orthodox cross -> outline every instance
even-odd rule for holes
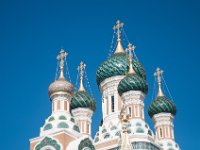
[[[60,74],[59,78],[61,79],[62,77],[64,80],[64,72],[63,74],[64,66],[64,62],[66,58],[67,54],[68,55],[62,48],[60,52],[60,53],[57,57],[56,59],[59,61],[60,61],[60,66],[59,64],[60,68]]]
[[[117,39],[119,42],[120,38],[120,28],[123,27],[124,23],[122,23],[118,20],[116,23],[116,24],[113,28],[113,30],[117,30],[117,34],[116,32],[117,36]]]
[[[128,48],[126,48],[126,51],[129,52],[129,60],[132,61],[132,51],[134,51],[136,47],[130,43],[128,44]]]
[[[86,67],[86,63],[85,65],[81,60],[80,65],[79,67],[78,65],[78,70],[80,74],[80,84],[79,91],[85,91],[85,89],[83,85],[83,79],[84,71]]]
[[[164,95],[162,91],[161,84],[161,75],[162,75],[164,71],[159,68],[157,68],[155,73],[154,74],[155,78],[157,75],[158,89],[158,95],[156,96],[163,96]]]
[[[80,78],[83,79],[84,71],[86,67],[86,63],[85,65],[81,60],[80,65],[79,67],[78,65],[78,70],[80,74]]]
[[[62,48],[60,52],[61,53],[57,56],[57,60],[60,61],[60,68],[63,69],[64,65],[64,60],[65,60],[67,55],[68,55]]]
[[[128,48],[125,50],[129,52],[129,64],[130,62],[129,69],[129,74],[131,74],[135,73],[134,68],[133,70],[132,57],[132,50],[133,52],[136,47],[130,43],[128,44]]]
[[[157,82],[160,83],[161,83],[161,75],[162,75],[164,71],[159,68],[157,68],[155,73],[154,74],[155,77],[157,77]]]

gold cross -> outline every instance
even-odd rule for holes
[[[124,23],[120,23],[120,22],[121,21],[117,20],[116,24],[113,28],[113,30],[116,30],[117,28],[117,34],[116,32],[117,36],[118,42],[120,39],[120,28],[123,27]]]
[[[157,82],[160,83],[161,83],[161,75],[162,75],[164,71],[159,68],[157,68],[155,73],[154,74],[155,78],[157,75]]]
[[[132,51],[134,51],[136,47],[130,43],[128,45],[128,49],[127,47],[126,51],[129,52],[129,60],[132,61]]]
[[[67,55],[68,55],[62,48],[60,52],[61,53],[57,56],[57,60],[60,61],[60,69],[63,69],[64,65],[64,60],[65,60]]]
[[[81,81],[83,79],[84,71],[86,67],[86,63],[85,65],[83,62],[83,61],[80,62],[80,66],[78,66],[78,72],[79,70]]]

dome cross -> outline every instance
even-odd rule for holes
[[[78,69],[80,76],[80,84],[79,91],[85,91],[85,89],[83,85],[83,79],[84,73],[86,66],[87,65],[82,62],[84,61],[81,61],[80,64],[77,69]]]
[[[69,53],[65,52],[62,48],[60,52],[60,53],[56,58],[59,62],[60,60],[60,65],[59,63],[60,69],[60,74],[59,79],[65,79],[64,75],[63,71],[64,73],[64,63],[68,54]]]
[[[117,30],[117,34],[116,32],[117,36],[117,41],[118,41],[122,40],[120,38],[121,34],[120,36],[121,31],[120,33],[120,28],[123,27],[124,23],[121,23],[120,20],[117,20],[116,24],[113,28],[113,30]]]
[[[163,91],[162,93],[161,82],[161,77],[164,72],[164,71],[159,68],[157,68],[154,74],[155,77],[157,77],[158,89],[158,95],[156,96],[164,96]]]
[[[132,62],[133,56],[132,55],[132,51],[134,51],[136,47],[130,43],[129,42],[128,47],[126,50],[129,54],[128,58],[129,56],[129,64],[130,62],[129,69],[129,74],[134,74],[135,72],[133,68]]]

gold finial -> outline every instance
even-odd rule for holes
[[[129,64],[130,62],[129,67],[129,74],[135,74],[135,70],[133,69],[132,58],[133,60],[132,51],[134,51],[136,47],[130,43],[128,44],[128,48],[125,50],[129,52]]]
[[[84,71],[86,67],[86,63],[85,65],[81,60],[80,65],[79,67],[78,65],[78,70],[80,74],[80,86],[78,91],[85,91],[85,89],[83,85],[83,81]]]
[[[164,71],[159,68],[157,68],[155,73],[154,74],[155,77],[157,77],[158,87],[158,95],[156,96],[164,96],[163,91],[162,93],[161,82],[161,75],[162,75]]]
[[[60,61],[60,66],[59,64],[60,68],[60,74],[59,79],[65,79],[64,74],[64,64],[66,57],[68,54],[69,53],[66,53],[62,48],[59,55],[58,55],[56,59],[59,61]]]
[[[120,36],[121,38],[121,33],[120,28],[123,27],[124,23],[122,23],[118,20],[116,23],[116,24],[113,28],[113,30],[117,30],[116,35],[117,33],[117,47],[115,51],[115,53],[123,52],[124,54],[124,50],[121,43],[121,39]]]

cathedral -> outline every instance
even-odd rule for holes
[[[59,76],[49,85],[48,92],[52,106],[52,114],[45,120],[44,124],[40,129],[40,133],[38,137],[32,138],[30,140],[30,150],[181,150],[175,141],[173,120],[176,114],[176,108],[175,104],[171,98],[166,97],[163,91],[163,71],[159,68],[157,68],[154,74],[157,84],[157,93],[153,100],[148,108],[148,113],[154,124],[154,132],[149,126],[145,120],[144,111],[144,107],[145,97],[148,92],[148,87],[145,70],[137,58],[134,52],[135,46],[129,43],[126,49],[123,48],[123,43],[121,38],[124,24],[117,20],[117,22],[113,29],[116,34],[116,39],[115,50],[111,56],[100,65],[96,72],[96,77],[97,85],[102,95],[102,120],[98,130],[95,134],[94,138],[92,138],[91,127],[93,114],[97,106],[94,98],[87,91],[84,84],[86,65],[82,62],[80,64],[78,68],[79,77],[79,87],[77,91],[72,83],[68,81],[64,73],[67,68],[65,64],[67,53],[62,49],[57,57],[59,64]]]

